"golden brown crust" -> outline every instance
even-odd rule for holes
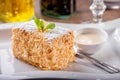
[[[28,32],[24,30],[18,28],[14,28],[12,32],[13,32],[13,38],[12,43],[13,41],[12,49],[13,47],[13,53],[15,57],[23,61],[39,68],[39,69],[46,70],[55,70],[64,69],[70,62],[74,61],[75,57],[73,46],[74,43],[73,40],[74,42],[73,38],[74,40],[73,32],[71,31],[66,34],[63,35],[58,37],[51,40],[49,40],[46,38],[44,38],[44,34],[41,32]]]

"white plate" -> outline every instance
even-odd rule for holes
[[[27,24],[25,23],[16,23],[12,24],[4,24],[0,25],[0,74],[0,79],[3,78],[13,78],[15,79],[30,78],[38,77],[43,78],[62,78],[60,77],[64,78],[87,79],[98,79],[96,78],[105,79],[120,79],[120,74],[109,74],[106,72],[96,67],[86,60],[76,58],[76,62],[70,64],[65,70],[57,71],[43,71],[39,70],[36,68],[30,65],[20,61],[14,58],[13,54],[12,56],[11,43],[11,29],[13,26]],[[118,52],[117,54],[114,48],[112,48],[113,43],[111,41],[107,41],[100,50],[94,55],[92,56],[94,57],[109,64],[118,68],[120,68],[120,57]],[[75,30],[84,27],[90,26],[97,27],[95,26],[103,28],[110,33],[115,28],[114,26],[119,26],[120,24],[120,19],[116,20],[112,21],[114,22],[110,22],[102,23],[102,27],[101,24],[68,24],[56,23],[56,25],[69,28],[73,30]],[[113,26],[106,26],[110,24],[113,25]],[[105,29],[103,26],[103,25],[107,27]],[[32,22],[31,22],[32,24],[34,23]]]

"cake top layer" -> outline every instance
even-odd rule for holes
[[[35,25],[30,24],[26,24],[18,27],[22,30],[24,30],[28,32],[35,32],[37,30],[37,26],[36,28]]]
[[[70,31],[68,29],[60,27],[55,27],[55,28],[51,30],[46,33],[45,34],[45,38],[51,39],[55,38],[64,34],[66,34]]]
[[[66,34],[71,30],[68,29],[56,26],[55,28],[46,32],[44,32],[44,37],[48,39],[49,40],[56,38],[64,34]],[[26,25],[19,27],[21,30],[24,30],[28,32],[36,32],[37,30],[37,29],[36,25],[26,24],[28,25]]]

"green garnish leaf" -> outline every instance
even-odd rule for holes
[[[40,20],[36,17],[34,17],[34,21],[38,29],[39,30],[43,30],[44,28],[44,21],[42,20]]]
[[[50,29],[54,29],[55,28],[55,24],[53,23],[49,23],[45,28],[45,30]]]
[[[53,23],[49,23],[49,24],[45,26],[44,22],[45,21],[41,19],[40,21],[35,15],[34,17],[34,21],[38,29],[38,30],[42,30],[44,32],[46,30],[50,29],[54,29],[55,28],[55,24]]]

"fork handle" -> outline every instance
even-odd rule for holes
[[[82,54],[83,56],[84,57],[94,65],[104,70],[104,71],[108,71],[107,72],[112,74],[115,73],[119,73],[120,71],[120,70],[112,66],[105,63],[101,62],[98,60],[92,57],[87,55],[84,53],[83,53],[78,54],[80,53],[76,54],[79,58]]]
[[[120,71],[120,70],[112,66],[105,63],[99,61],[95,59],[94,58],[94,62],[92,61],[93,64],[106,71],[112,74],[115,73],[119,73]],[[92,58],[92,60],[93,60],[93,59]]]

